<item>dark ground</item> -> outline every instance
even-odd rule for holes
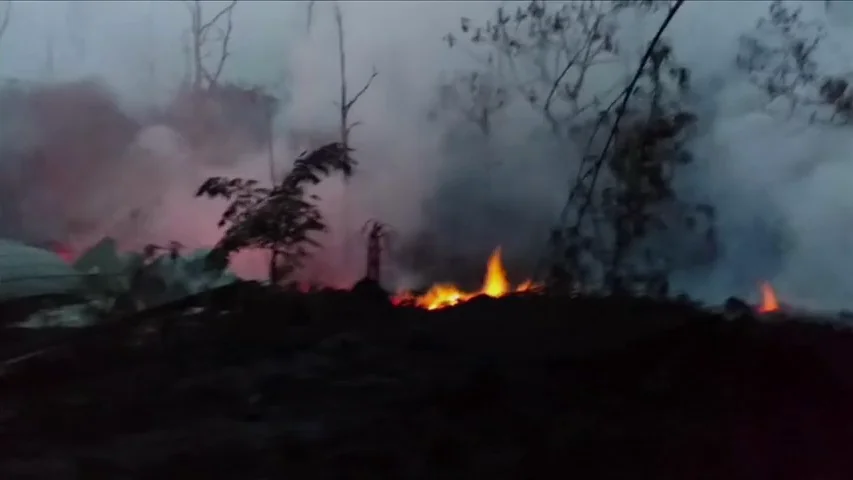
[[[78,332],[2,330],[0,349],[5,359],[48,345],[62,345],[6,367],[0,380],[0,479],[443,479],[735,479],[850,480],[853,470],[853,333],[779,317],[767,322],[732,321],[686,306],[641,300],[531,298],[481,299],[439,313],[393,308],[346,293],[272,294],[258,287],[245,287],[204,301],[210,306],[201,313],[181,313],[176,307]]]

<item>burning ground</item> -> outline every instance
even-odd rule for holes
[[[439,283],[432,285],[423,295],[416,295],[408,291],[401,292],[393,297],[392,303],[399,306],[403,305],[416,306],[429,310],[433,310],[461,304],[479,296],[485,296],[493,298],[499,298],[510,294],[533,292],[542,287],[527,279],[516,287],[511,286],[502,263],[501,250],[498,246],[489,258],[486,269],[486,273],[481,288],[475,292],[467,292],[452,283]]]
[[[289,293],[251,283],[238,283],[112,322],[80,329],[3,330],[1,347],[6,361],[0,381],[4,446],[0,459],[0,477],[9,479],[114,478],[370,478],[552,478],[555,473],[583,478],[846,479],[853,466],[845,446],[853,442],[853,378],[849,370],[853,335],[844,329],[795,319],[779,312],[763,320],[752,309],[713,314],[686,303],[614,298],[563,298],[530,293],[493,298],[485,294],[447,308],[395,307],[364,289],[358,292]]]

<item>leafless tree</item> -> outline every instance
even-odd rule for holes
[[[192,68],[192,89],[196,91],[216,86],[230,54],[229,47],[233,25],[233,12],[238,0],[232,0],[206,21],[201,0],[183,0],[190,13],[191,20],[190,31],[190,44]],[[212,56],[216,57],[212,64],[214,68],[209,68],[204,61]],[[215,55],[211,48],[214,44],[219,46]]]
[[[334,13],[338,36],[338,45],[340,80],[340,97],[339,101],[340,123],[340,133],[341,143],[346,150],[350,150],[350,134],[353,128],[361,123],[360,121],[350,122],[349,114],[358,100],[369,88],[378,73],[374,67],[371,75],[360,90],[351,97],[349,96],[346,69],[345,37],[343,23],[343,15],[339,5],[335,2]],[[345,197],[341,214],[342,231],[346,232],[346,222],[349,217],[348,207],[349,203]],[[342,247],[342,260],[345,264],[349,258],[346,253],[349,249],[349,242],[345,241]],[[344,177],[345,186],[348,177]],[[344,196],[348,195],[345,188]]]
[[[340,128],[341,142],[344,146],[349,147],[349,136],[353,128],[361,123],[358,121],[351,123],[349,121],[349,114],[351,110],[360,97],[367,91],[371,84],[378,74],[377,70],[374,68],[371,75],[364,85],[351,99],[348,95],[348,85],[346,77],[346,66],[345,39],[343,25],[343,16],[338,4],[335,4],[335,18],[338,35],[339,63],[340,67]]]
[[[338,103],[340,110],[340,133],[341,141],[345,146],[349,147],[349,136],[353,128],[362,122],[357,121],[350,124],[349,117],[350,112],[360,97],[368,90],[371,85],[373,80],[378,76],[378,72],[374,67],[371,75],[360,90],[353,96],[349,98],[347,77],[346,73],[347,61],[345,47],[345,37],[343,23],[343,15],[339,5],[336,2],[334,6],[334,15],[338,37],[339,70],[340,72],[340,99]],[[309,31],[313,20],[313,8],[316,2],[308,1],[307,20],[307,27]]]

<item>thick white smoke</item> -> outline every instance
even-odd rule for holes
[[[578,156],[577,146],[554,141],[540,115],[522,101],[512,102],[495,121],[494,142],[485,147],[472,126],[426,115],[436,102],[439,76],[472,66],[473,59],[460,49],[451,50],[441,41],[445,33],[458,30],[460,16],[486,20],[500,2],[343,2],[350,92],[359,90],[375,66],[380,74],[355,106],[351,117],[362,122],[352,133],[361,169],[347,186],[333,179],[320,192],[334,230],[307,275],[317,280],[341,284],[355,280],[362,270],[360,225],[373,217],[389,223],[406,242],[429,230],[440,232],[433,244],[455,243],[452,254],[479,266],[492,246],[506,245],[508,257],[531,258],[543,246],[550,223],[561,209]],[[853,199],[846,185],[853,176],[853,139],[846,128],[815,125],[774,108],[735,66],[739,35],[752,29],[757,19],[767,12],[768,2],[687,2],[667,32],[680,62],[691,69],[701,133],[692,146],[698,160],[682,177],[685,194],[716,206],[724,255],[713,269],[677,277],[676,286],[714,302],[730,295],[753,296],[757,281],[768,279],[785,299],[797,304],[826,308],[848,306],[853,295],[853,261],[846,254],[853,242]],[[182,2],[16,2],[9,31],[0,45],[0,77],[61,81],[98,76],[116,93],[123,108],[138,118],[173,99],[187,64],[183,48],[189,16]],[[306,2],[242,2],[235,9],[232,54],[224,75],[228,80],[265,86],[286,102],[275,124],[275,159],[281,169],[314,138],[334,138],[337,131],[338,57],[331,3],[316,2],[309,33]],[[215,242],[221,203],[191,197],[194,189],[207,175],[234,174],[268,179],[265,151],[239,151],[233,164],[213,168],[205,159],[215,153],[188,146],[168,128],[151,120],[108,178],[93,189],[85,210],[100,223],[81,243],[105,233],[121,236],[124,243],[177,240],[194,247]],[[818,59],[822,73],[845,73],[853,66],[853,12],[841,2],[831,2],[832,20]],[[625,18],[620,33],[625,59],[597,72],[593,84],[609,85],[629,73],[661,18]],[[445,196],[440,208],[455,207],[460,215],[444,215],[440,226],[429,212],[437,194]],[[804,2],[804,14],[826,21],[824,2]],[[263,259],[247,259],[243,271],[263,272]],[[147,206],[132,229],[125,221],[141,204]],[[464,183],[479,171],[488,172],[489,182]],[[208,12],[221,7],[221,2],[209,2]]]

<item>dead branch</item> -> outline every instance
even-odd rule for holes
[[[2,13],[2,19],[0,19],[0,42],[4,36],[9,25],[11,16],[12,8],[12,4],[11,0],[5,0],[5,7]]]
[[[349,113],[359,98],[367,91],[378,72],[374,67],[371,75],[363,87],[351,99],[348,95],[347,89],[345,39],[343,24],[343,16],[339,5],[336,1],[334,8],[334,13],[338,36],[340,79],[340,129],[341,143],[345,150],[349,152],[349,137],[352,130],[359,122],[349,123]],[[349,202],[345,201],[341,212],[342,230],[346,230],[346,220],[349,215],[348,208]],[[349,247],[349,242],[345,241],[342,247],[341,255],[345,263],[350,259],[345,253]],[[347,184],[347,177],[344,177],[345,187]]]
[[[664,20],[649,44],[631,81],[623,91],[621,97],[622,101],[616,112],[616,116],[601,152],[591,169],[586,172],[582,173],[578,183],[582,183],[583,179],[590,178],[590,186],[582,193],[586,196],[580,206],[576,220],[576,225],[580,225],[584,215],[591,203],[593,191],[598,180],[601,169],[604,164],[611,146],[619,130],[619,125],[628,108],[628,103],[636,86],[652,56],[664,32],[685,0],[677,0],[670,9],[667,16]]]
[[[628,110],[628,105],[638,83],[652,58],[664,32],[685,0],[676,0],[670,8],[667,15],[649,44],[631,80],[618,96],[600,113],[591,133],[586,145],[584,158],[579,165],[577,175],[559,217],[561,227],[567,222],[567,217],[573,206],[579,201],[577,212],[571,226],[567,230],[573,232],[580,232],[587,211],[592,205],[595,187],[602,168],[606,162],[611,148],[619,132],[620,123]],[[600,130],[604,125],[615,108],[615,118],[611,125],[610,131],[601,151],[598,155],[588,155]]]
[[[366,83],[361,90],[359,90],[353,98],[343,107],[348,111],[355,103],[367,90],[370,86],[374,78],[378,75],[378,71],[374,67],[371,75]]]
[[[195,90],[201,90],[203,82],[207,81],[207,89],[216,86],[223,70],[227,59],[230,55],[229,47],[230,39],[233,29],[233,12],[238,0],[232,0],[207,21],[203,21],[203,10],[201,0],[183,0],[191,15],[191,25],[190,29],[193,64],[193,86]],[[211,53],[204,50],[212,40],[219,43],[219,54],[212,73],[205,65],[204,59]],[[211,40],[210,35],[213,30],[219,33],[218,38]],[[217,26],[224,20],[225,24],[223,28]]]
[[[215,84],[221,74],[225,64],[225,62],[230,53],[228,49],[233,28],[233,19],[229,9],[229,13],[226,17],[226,25],[225,29],[222,33],[221,42],[221,53],[215,72],[213,76],[208,76],[208,81]],[[236,0],[235,0],[230,4],[230,8],[233,8],[236,4]]]
[[[218,22],[219,19],[226,15],[230,17],[234,7],[236,6],[237,0],[232,0],[229,4],[212,17],[209,21],[199,27],[199,29],[205,32]],[[200,6],[200,0],[194,0],[196,4]]]
[[[581,88],[583,87],[585,78],[589,70],[594,64],[593,60],[606,51],[612,51],[612,42],[599,34],[600,26],[604,16],[598,14],[591,27],[585,27],[586,38],[583,47],[574,54],[552,84],[543,107],[543,113],[555,133],[559,132],[559,121],[555,118],[551,109],[553,99],[558,89],[563,83],[564,78],[574,66],[578,66],[577,80],[570,86],[565,87],[574,109],[573,115],[577,115],[585,109],[577,104]],[[568,45],[562,46],[566,52],[570,51]],[[602,38],[606,40],[595,42]]]
[[[563,80],[568,73],[580,57],[584,50],[582,49],[577,51],[570,61],[566,65],[554,81],[544,103],[543,110],[547,118],[552,125],[556,125],[556,121],[553,117],[550,110],[554,96]],[[589,38],[586,43],[590,43]]]
[[[335,21],[337,26],[338,36],[340,76],[341,81],[340,92],[340,127],[341,141],[345,146],[349,147],[349,134],[354,127],[360,124],[360,122],[349,124],[349,113],[359,98],[368,90],[374,79],[378,75],[378,71],[374,67],[371,75],[363,87],[350,99],[348,95],[348,86],[346,78],[346,55],[344,45],[344,41],[343,16],[340,7],[336,3],[335,8]]]

